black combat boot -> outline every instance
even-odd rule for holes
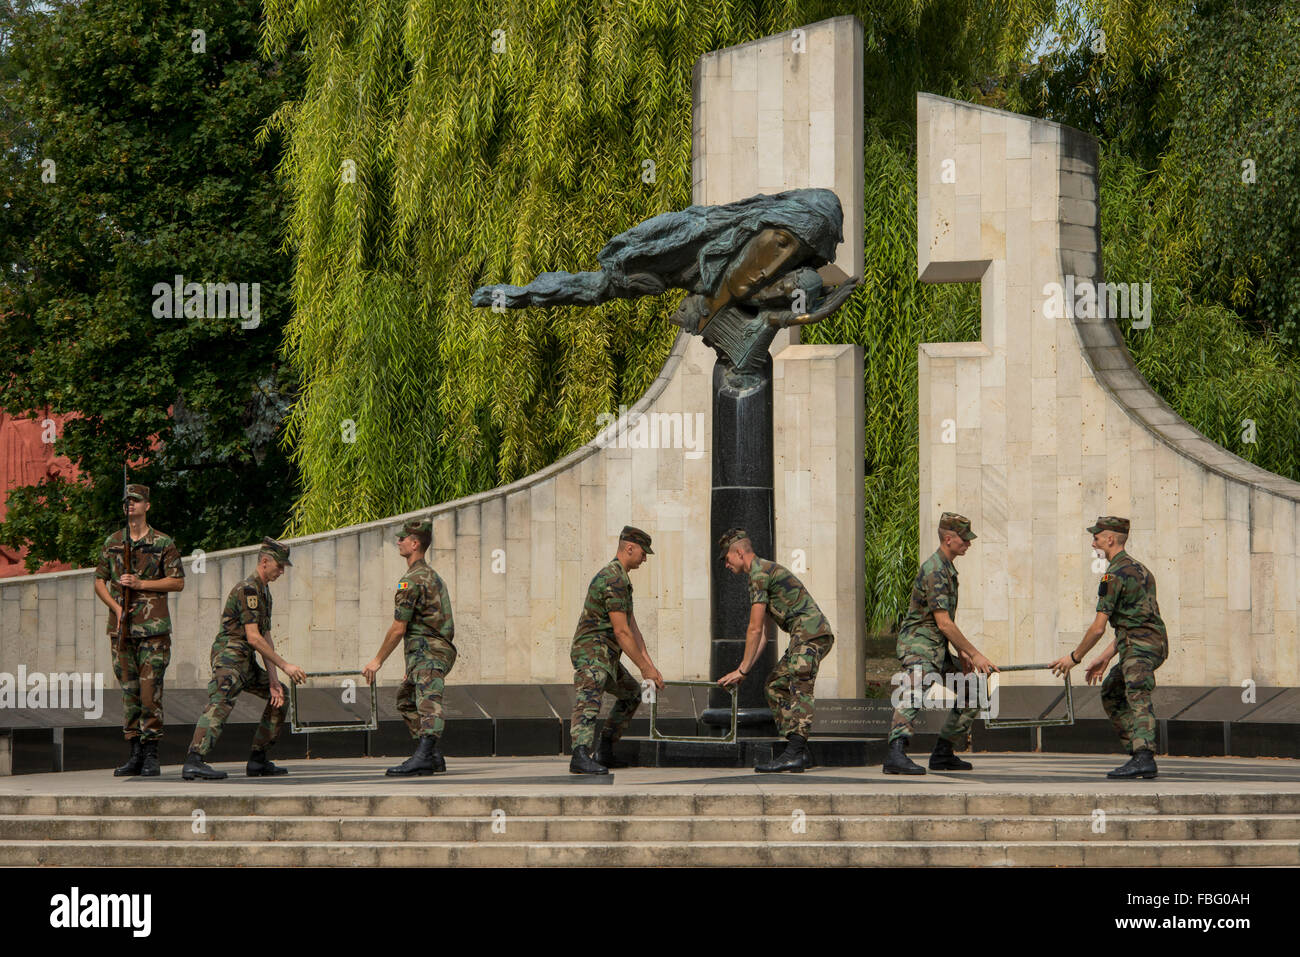
[[[799,734],[790,734],[788,738],[788,743],[787,747],[780,756],[767,763],[756,766],[755,771],[759,773],[802,772],[811,765],[811,759],[807,747],[806,739]]]
[[[268,759],[264,749],[252,749],[246,768],[246,776],[251,777],[288,775],[287,769],[278,767]]]
[[[890,742],[888,753],[884,761],[882,771],[887,774],[925,775],[926,770],[912,761],[906,754],[906,749],[911,739],[904,737],[894,739]]]
[[[1157,777],[1157,768],[1152,750],[1143,749],[1134,752],[1130,760],[1120,767],[1107,773],[1107,777],[1113,779],[1149,779]]]
[[[437,736],[433,736],[434,745],[433,762],[434,773],[446,773],[446,764],[445,759],[438,746]]]
[[[935,747],[929,760],[929,770],[972,770],[972,764],[961,759],[954,753],[953,743],[940,736],[936,742]]]
[[[428,736],[420,736],[418,741],[416,749],[412,756],[400,765],[387,769],[386,776],[426,776],[431,775],[435,772],[434,755],[434,740]]]
[[[602,734],[594,759],[599,764],[610,769],[625,768],[629,766],[627,762],[616,759],[614,751],[614,743],[611,736]]]
[[[594,760],[590,755],[588,747],[583,745],[578,745],[573,748],[571,761],[569,769],[571,773],[604,775],[609,773],[608,769]]]
[[[156,738],[141,743],[142,758],[140,776],[147,777],[160,776],[161,770],[157,754],[158,742]]]
[[[138,737],[130,739],[131,753],[126,763],[114,769],[114,776],[136,776],[140,774],[143,760],[143,754],[140,739]]]
[[[189,750],[182,771],[183,780],[219,780],[227,778],[227,773],[213,768],[204,762],[203,756],[194,750]]]

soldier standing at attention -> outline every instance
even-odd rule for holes
[[[1102,552],[1110,562],[1099,584],[1095,618],[1076,649],[1052,664],[1054,673],[1063,677],[1104,636],[1108,621],[1114,626],[1116,638],[1088,668],[1085,675],[1089,685],[1098,680],[1109,662],[1118,654],[1120,662],[1110,671],[1101,687],[1102,703],[1126,751],[1131,753],[1130,761],[1106,774],[1111,779],[1156,778],[1156,721],[1152,704],[1156,671],[1168,656],[1167,632],[1158,608],[1155,579],[1148,569],[1128,555],[1124,549],[1130,526],[1129,519],[1107,516],[1086,530],[1093,534],[1092,547]]]
[[[112,642],[114,673],[123,690],[124,734],[132,749],[128,761],[113,772],[115,776],[159,776],[161,771],[157,755],[158,742],[163,733],[163,701],[164,679],[171,652],[171,629],[167,593],[184,589],[184,575],[180,555],[173,539],[147,524],[151,490],[144,485],[130,484],[125,487],[123,503],[127,519],[132,573],[124,573],[124,530],[116,531],[105,540],[95,575],[94,593],[110,610],[108,629]],[[118,635],[124,588],[130,591],[130,606],[127,612],[128,635],[123,638]]]
[[[949,643],[957,648],[962,674],[996,672],[997,668],[964,636],[955,623],[958,600],[958,578],[953,559],[965,554],[975,536],[966,517],[946,511],[939,521],[939,548],[921,565],[897,639],[897,654],[901,664],[900,706],[894,711],[889,738],[889,750],[881,770],[888,774],[926,774],[926,770],[913,762],[905,753],[913,732],[913,723],[920,708],[924,676],[955,674],[958,666],[952,659]],[[970,770],[972,765],[956,756],[954,746],[962,746],[980,708],[954,706],[940,731],[928,765],[931,770]]]
[[[632,586],[627,572],[637,569],[652,552],[650,535],[636,527],[623,527],[616,556],[592,578],[571,649],[576,695],[571,724],[572,750],[570,773],[607,774],[609,768],[627,766],[614,758],[614,744],[624,732],[640,702],[641,687],[620,662],[623,651],[635,663],[644,679],[653,682],[658,690],[664,688],[663,678],[652,662],[633,612]],[[589,753],[595,737],[595,727],[604,691],[618,697],[602,733],[600,744],[594,757]]]
[[[780,757],[755,768],[758,773],[801,772],[812,763],[806,746],[813,720],[814,686],[820,662],[835,643],[830,625],[802,583],[785,567],[757,556],[745,529],[731,528],[719,539],[720,556],[732,574],[747,574],[751,607],[744,652],[738,668],[717,681],[724,688],[745,680],[767,641],[765,619],[768,614],[790,635],[790,645],[766,680],[765,693],[780,735],[790,742]]]
[[[226,778],[228,773],[211,768],[204,759],[215,744],[240,692],[247,691],[268,701],[254,737],[246,772],[248,777],[286,775],[288,770],[274,766],[265,753],[277,738],[285,715],[285,694],[275,672],[278,667],[297,684],[307,679],[302,668],[286,661],[276,652],[270,634],[272,602],[268,584],[278,579],[289,564],[289,547],[270,538],[263,538],[255,572],[237,584],[229,594],[222,614],[220,631],[213,644],[211,656],[213,674],[208,686],[209,703],[198,721],[182,773],[183,779],[217,780]],[[256,663],[255,654],[260,654],[267,667],[266,671]]]
[[[425,776],[447,769],[437,746],[437,740],[444,727],[442,703],[445,677],[454,665],[457,653],[453,644],[454,628],[451,600],[443,580],[424,560],[432,538],[432,521],[407,521],[399,534],[396,547],[409,566],[396,588],[394,619],[377,654],[364,668],[362,673],[368,683],[374,684],[377,673],[399,642],[403,643],[406,672],[397,695],[397,707],[417,745],[414,754],[403,763],[386,771],[387,776]]]

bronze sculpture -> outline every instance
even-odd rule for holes
[[[831,314],[848,299],[858,282],[830,264],[842,236],[842,210],[837,196],[828,189],[795,189],[771,196],[761,194],[719,206],[696,206],[655,216],[612,238],[597,256],[601,270],[580,273],[544,272],[526,286],[499,285],[479,287],[473,295],[474,306],[501,308],[563,304],[594,305],[613,299],[660,294],[673,287],[690,292],[669,319],[713,347],[730,373],[745,377],[759,374],[762,359],[779,328],[816,322]]]

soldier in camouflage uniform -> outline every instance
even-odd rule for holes
[[[814,686],[820,662],[833,646],[834,639],[830,625],[802,583],[790,571],[779,564],[756,556],[746,530],[732,527],[718,541],[720,557],[732,573],[748,576],[751,607],[744,652],[738,668],[717,681],[723,688],[742,682],[760,656],[767,639],[765,621],[768,615],[790,635],[790,645],[765,682],[765,694],[780,735],[790,742],[780,756],[755,768],[759,773],[801,772],[812,763],[807,744],[813,722]]]
[[[1158,608],[1156,584],[1151,572],[1124,551],[1130,525],[1128,519],[1105,515],[1087,529],[1093,536],[1092,546],[1110,561],[1098,587],[1096,616],[1077,648],[1052,664],[1055,674],[1064,675],[1104,636],[1108,621],[1115,629],[1115,640],[1085,671],[1088,684],[1099,680],[1108,663],[1118,654],[1119,662],[1107,675],[1101,689],[1102,703],[1125,748],[1132,755],[1129,761],[1106,776],[1117,779],[1155,778],[1158,772],[1154,756],[1156,745],[1156,722],[1152,701],[1156,671],[1168,656],[1167,632]]]
[[[913,723],[921,705],[926,677],[975,672],[986,674],[997,669],[962,633],[955,623],[958,600],[958,577],[953,559],[965,554],[975,536],[966,517],[946,511],[939,521],[939,548],[922,564],[912,590],[909,607],[900,626],[897,641],[897,653],[901,667],[889,739],[889,750],[881,770],[890,774],[926,774],[926,770],[912,761],[905,753],[913,733]],[[963,747],[979,707],[953,707],[940,732],[928,764],[931,770],[970,770],[972,765],[956,756],[954,748]],[[948,643],[957,648],[960,665],[953,660]]]
[[[171,629],[167,593],[184,589],[184,573],[179,552],[172,538],[148,525],[146,516],[150,507],[150,489],[144,485],[130,484],[124,489],[124,507],[129,529],[114,532],[104,543],[95,576],[95,593],[110,610],[108,632],[112,639],[114,673],[123,690],[124,734],[132,750],[128,762],[114,770],[115,776],[158,776],[161,772],[156,750],[163,731],[163,696],[165,672],[171,658]],[[123,587],[130,589],[132,601],[128,613],[129,635],[124,641],[118,638],[118,619],[122,609]],[[124,534],[130,535],[132,573],[124,574]]]
[[[626,652],[644,678],[662,690],[663,679],[650,657],[633,611],[632,586],[627,572],[637,569],[652,552],[650,535],[635,527],[623,527],[616,556],[592,578],[571,648],[576,696],[571,722],[572,750],[571,773],[606,774],[609,768],[627,766],[614,758],[614,744],[625,731],[641,700],[640,685],[621,664],[621,654]],[[601,742],[594,757],[591,753],[602,696],[607,691],[618,698],[602,731]]]
[[[444,729],[442,702],[445,677],[454,664],[457,654],[453,644],[454,628],[451,600],[443,580],[424,560],[432,539],[432,522],[425,520],[406,522],[397,539],[398,553],[407,561],[408,569],[399,581],[395,595],[394,619],[377,654],[363,669],[363,677],[372,684],[384,662],[401,641],[404,647],[405,676],[397,695],[397,706],[417,744],[414,754],[402,764],[386,770],[387,776],[425,776],[447,769],[436,742]]]
[[[263,538],[255,572],[237,584],[229,594],[222,614],[220,631],[213,644],[211,658],[213,674],[208,686],[209,703],[198,721],[182,773],[184,780],[217,780],[226,778],[228,773],[211,768],[204,760],[215,744],[239,694],[246,691],[268,701],[256,731],[246,769],[247,777],[285,775],[288,770],[276,766],[266,757],[266,750],[276,741],[285,717],[285,692],[275,673],[277,667],[297,684],[307,679],[302,668],[286,661],[276,651],[270,635],[272,601],[269,587],[290,564],[288,546],[269,538]],[[260,654],[268,669],[259,667],[254,654]]]

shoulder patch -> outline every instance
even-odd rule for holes
[[[247,595],[247,603],[248,607],[254,609],[258,607],[258,599],[256,595]]]
[[[406,580],[401,580],[398,585],[398,591],[406,590],[410,588],[410,582]]]

